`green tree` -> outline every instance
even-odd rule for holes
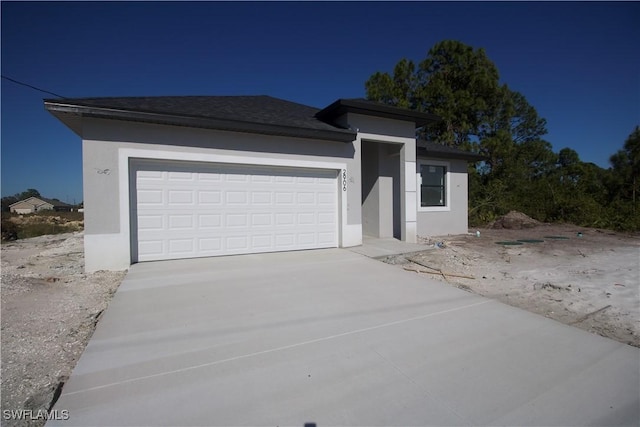
[[[1,202],[1,209],[3,212],[7,212],[10,210],[9,206],[14,203],[31,197],[41,197],[39,191],[35,189],[26,189],[28,190],[16,194],[12,196],[8,196],[2,197]]]
[[[485,220],[521,205],[521,193],[528,193],[533,178],[541,175],[554,166],[556,161],[549,144],[540,139],[546,132],[546,123],[521,93],[512,90],[505,84],[500,84],[498,69],[483,49],[475,49],[458,41],[447,40],[436,44],[428,52],[427,57],[416,66],[411,60],[403,59],[396,64],[392,74],[376,72],[365,84],[368,99],[436,114],[443,120],[420,130],[419,136],[428,140],[477,152],[485,156],[486,160],[479,167],[470,167],[470,195],[471,215]],[[540,204],[530,203],[534,207]]]
[[[416,94],[416,90],[418,85],[417,76],[415,72],[415,65],[412,61],[402,58],[394,68],[393,77],[387,73],[375,72],[365,84],[368,98],[383,103],[400,107],[414,109],[418,109]]]
[[[41,196],[38,190],[31,188],[21,193],[16,194],[15,197],[19,199],[17,200],[22,200],[26,199],[30,197],[41,197]]]
[[[14,196],[6,196],[1,198],[1,208],[2,212],[9,212],[10,210],[10,205],[18,201],[20,201]]]
[[[486,222],[513,209],[520,210],[537,219],[547,221],[566,221],[581,225],[627,229],[640,229],[640,217],[637,212],[640,195],[640,128],[636,128],[620,150],[611,157],[612,168],[606,171],[594,164],[582,162],[575,150],[566,147],[555,154],[551,144],[543,139],[547,132],[546,122],[522,94],[499,82],[498,69],[482,49],[475,49],[460,42],[447,40],[437,43],[428,52],[426,58],[417,64],[406,58],[396,63],[392,73],[376,72],[365,83],[367,98],[387,104],[436,114],[443,120],[419,130],[418,136],[433,142],[455,146],[482,154],[486,160],[469,168],[469,206],[470,224]]]
[[[450,145],[464,146],[469,143],[472,136],[479,136],[481,128],[499,107],[497,103],[503,95],[499,83],[499,74],[496,66],[487,56],[484,49],[475,49],[458,41],[447,40],[439,43],[429,50],[428,55],[419,65],[417,97],[419,109],[423,111],[429,111],[440,116],[443,120],[425,130],[425,137],[430,140]]]
[[[613,169],[615,180],[613,184],[613,194],[618,197],[624,199],[630,199],[635,210],[638,199],[638,193],[640,189],[640,127],[637,126],[625,142],[623,148],[610,157],[610,162]]]
[[[498,72],[496,67],[488,58],[482,48],[476,50],[458,41],[447,40],[439,43],[429,50],[427,57],[416,66],[411,60],[401,59],[394,68],[393,75],[381,72],[374,73],[365,84],[368,99],[420,111],[426,111],[439,115],[443,120],[424,129],[422,136],[429,140],[449,145],[463,145],[469,142],[471,136],[477,136],[481,125],[489,115],[494,99],[499,96]]]

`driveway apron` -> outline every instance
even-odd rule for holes
[[[133,264],[104,315],[53,409],[69,411],[69,420],[50,420],[47,425],[168,425],[273,426],[398,425],[637,425],[640,421],[640,350],[449,286],[346,250],[318,250]]]

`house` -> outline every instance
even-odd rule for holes
[[[53,210],[53,204],[50,203],[37,197],[29,197],[29,198],[19,201],[10,205],[10,212],[21,214],[27,214],[34,213],[39,211],[48,210]]]
[[[416,129],[440,119],[433,115],[359,99],[340,99],[322,110],[267,96],[179,96],[175,97],[142,97],[59,99],[45,99],[45,108],[82,138],[85,215],[85,267],[87,271],[125,269],[134,262],[362,245],[363,235],[416,242],[418,236],[467,233],[467,160],[480,160],[470,153],[416,141]]]
[[[34,213],[47,210],[62,211],[70,211],[73,207],[56,199],[48,199],[40,197],[29,197],[29,198],[19,201],[10,205],[10,212],[14,212],[20,214],[25,214]]]
[[[20,214],[36,213],[42,211],[51,210],[59,212],[68,212],[73,210],[73,206],[61,201],[57,199],[50,199],[42,197],[30,197],[10,205],[10,211]]]

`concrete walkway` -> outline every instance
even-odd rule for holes
[[[362,245],[346,249],[348,250],[372,258],[379,258],[387,256],[417,252],[433,249],[432,245],[416,243],[409,243],[393,238],[377,238],[364,236]]]
[[[311,422],[320,427],[342,425],[638,425],[640,418],[640,350],[419,276],[346,250],[324,250],[134,264],[104,315],[54,409],[69,411],[69,421],[50,421],[47,425],[216,425],[235,426],[258,425],[303,426]]]

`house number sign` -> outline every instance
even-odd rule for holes
[[[342,174],[342,187],[343,191],[346,191],[347,189],[347,173],[346,169],[343,169]]]

